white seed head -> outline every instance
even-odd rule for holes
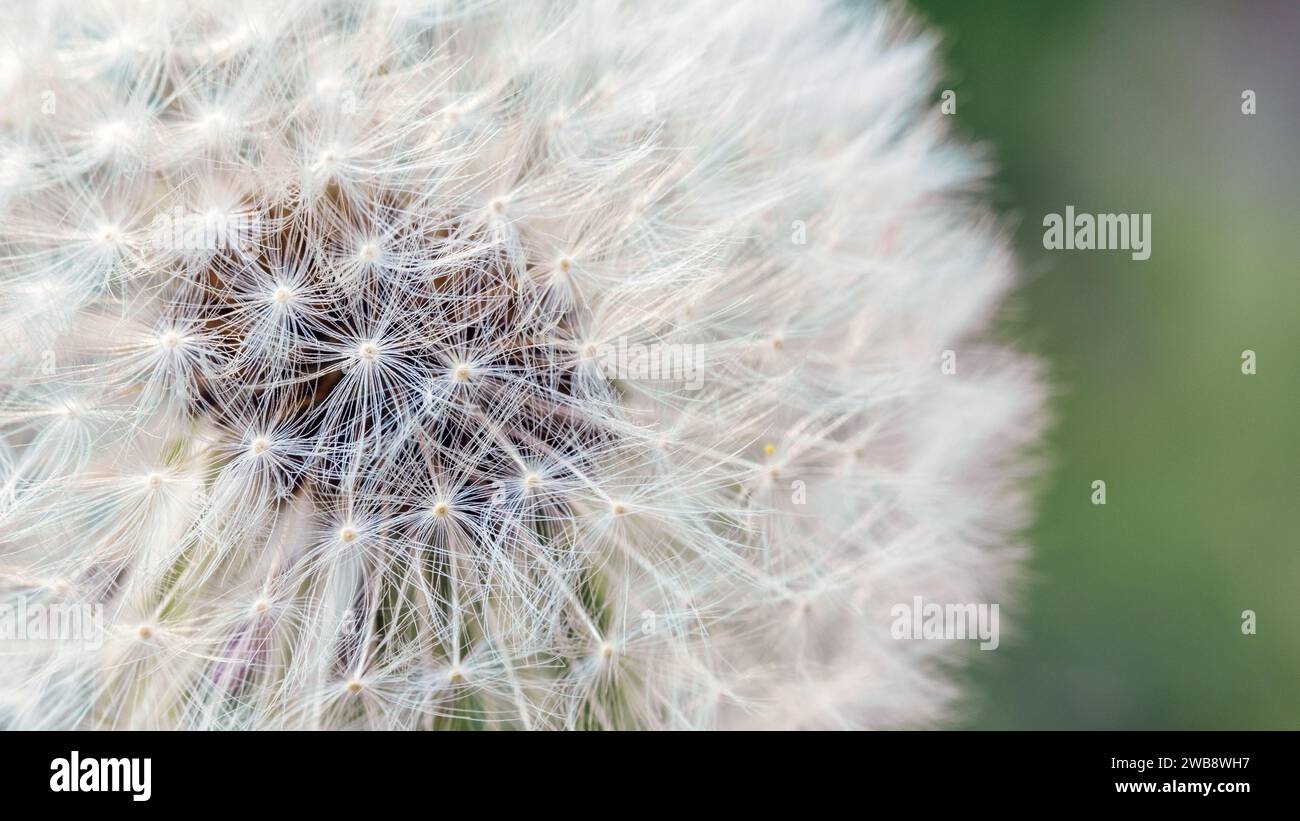
[[[1016,273],[1004,233],[976,195],[986,172],[946,135],[929,101],[933,47],[898,10],[819,0],[647,2],[472,2],[286,3],[121,1],[122,32],[89,24],[80,3],[54,0],[38,15],[13,2],[1,10],[0,84],[22,91],[0,108],[0,281],[0,566],[28,578],[76,580],[67,601],[102,606],[116,641],[55,652],[24,642],[0,651],[0,726],[24,728],[669,728],[926,726],[947,714],[964,643],[894,641],[890,607],[914,601],[997,602],[1014,590],[1028,506],[1023,455],[1041,428],[1043,392],[1035,363],[985,333]],[[46,588],[4,584],[0,609],[50,594]],[[26,102],[32,77],[55,94],[57,117]],[[961,350],[962,377],[944,376],[933,362],[944,349]]]

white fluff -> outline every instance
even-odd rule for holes
[[[575,3],[436,0],[6,4],[0,74],[0,604],[102,603],[108,624],[102,643],[0,642],[0,726],[74,728],[645,728],[917,726],[942,719],[956,694],[949,677],[966,646],[890,639],[890,605],[917,597],[950,602],[1005,602],[1017,572],[1027,446],[1037,435],[1043,395],[1033,363],[980,337],[1015,274],[1000,228],[974,197],[986,170],[950,141],[933,95],[933,43],[892,13],[815,2]],[[631,347],[679,355],[696,373],[646,374],[619,358]],[[958,373],[940,373],[942,351],[958,353]]]

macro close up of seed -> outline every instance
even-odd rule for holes
[[[99,614],[104,629],[80,644],[7,644],[0,670],[0,727],[82,729],[528,729],[881,728],[934,726],[960,701],[953,677],[970,645],[896,640],[890,618],[898,601],[1011,602],[1018,586],[1046,388],[1038,364],[989,333],[1018,272],[1001,223],[981,200],[988,169],[979,152],[952,139],[935,103],[935,41],[894,7],[768,2],[245,2],[120,2],[5,4],[0,65],[0,603],[11,608],[64,604]]]

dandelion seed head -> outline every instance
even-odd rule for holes
[[[1002,602],[1014,591],[1028,511],[1025,452],[1041,428],[1042,387],[1036,364],[985,333],[1016,272],[1001,225],[978,200],[983,166],[951,140],[928,98],[936,75],[932,39],[894,8],[845,9],[832,2],[529,3],[420,1],[274,4],[121,0],[97,27],[78,4],[57,2],[49,14],[0,9],[0,25],[20,47],[0,55],[0,91],[15,101],[53,92],[57,115],[17,102],[0,112],[0,567],[34,583],[0,586],[0,607],[51,595],[53,579],[68,602],[102,606],[115,642],[63,652],[24,647],[0,664],[0,727],[250,729],[871,727],[932,725],[956,704],[957,643],[893,641],[889,606],[914,599]],[[960,378],[933,367],[939,350],[962,348]]]

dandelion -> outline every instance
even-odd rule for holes
[[[1021,484],[1042,411],[1037,367],[984,332],[1016,270],[999,226],[973,195],[987,172],[970,151],[955,148],[931,99],[934,42],[892,9],[849,10],[830,3],[458,2],[118,2],[5,8],[0,133],[0,604],[47,601],[104,605],[102,642],[0,645],[0,726],[72,728],[554,728],[891,727],[936,723],[956,704],[950,673],[966,653],[958,643],[893,641],[888,612],[900,600],[1003,601],[1013,591],[1028,505]],[[609,369],[612,351],[659,359]],[[957,374],[937,367],[943,350],[961,353]]]

